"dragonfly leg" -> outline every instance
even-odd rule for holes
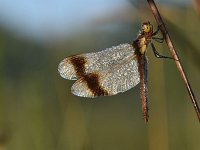
[[[163,43],[164,39],[164,37],[159,38],[161,37],[155,37],[155,35],[157,35],[160,30],[160,26],[162,25],[158,26],[157,25],[157,29],[152,35],[152,39],[160,43]]]
[[[157,42],[162,43],[164,42],[164,37],[160,38],[161,37],[153,37],[151,38]]]
[[[159,54],[155,47],[153,43],[151,43],[151,46],[153,51],[156,58],[165,58],[172,59],[177,61],[179,60],[174,59],[174,58],[162,55]]]
[[[157,29],[152,35],[153,36],[157,35],[160,30],[160,26],[158,24]]]
[[[157,29],[152,35],[153,36],[157,35],[160,30],[160,29],[162,25],[166,26],[163,24],[160,25],[159,26],[158,24]],[[167,35],[167,31],[165,31],[166,33]]]
[[[160,39],[160,37],[155,37],[156,34],[157,36],[158,32],[159,34],[160,28],[162,25],[158,25],[157,28],[157,29],[152,35],[152,39],[160,43],[163,43],[165,38],[164,37],[163,35]],[[167,30],[166,33],[167,35]]]

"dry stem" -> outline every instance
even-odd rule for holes
[[[167,30],[164,23],[158,10],[154,1],[155,0],[147,0],[147,1],[149,4],[151,10],[163,35],[171,53],[171,54],[175,61],[175,63],[180,74],[182,78],[183,79],[186,86],[191,100],[195,109],[199,122],[200,122],[200,110],[198,104],[196,100],[193,92],[187,77],[184,71],[179,58],[178,57],[177,52],[176,52],[171,39]]]

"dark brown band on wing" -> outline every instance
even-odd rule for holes
[[[141,92],[142,108],[143,113],[144,117],[144,120],[147,124],[148,120],[148,96],[147,81],[147,75],[144,73],[148,73],[147,72],[146,68],[147,70],[146,64],[147,66],[147,61],[144,55],[139,56],[137,57],[138,61],[138,71],[140,75],[141,89],[140,88]]]
[[[70,59],[71,64],[73,65],[76,73],[76,76],[79,77],[83,76],[85,73],[85,67],[86,61],[85,57],[79,56],[72,56]]]
[[[88,74],[84,76],[83,76],[82,80],[86,82],[88,87],[95,97],[96,96],[107,96],[109,95],[108,91],[107,91],[100,86],[99,75],[96,73],[92,73]]]

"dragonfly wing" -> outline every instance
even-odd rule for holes
[[[138,69],[138,64],[134,57],[131,57],[125,61],[120,64],[114,66],[109,69],[101,71],[95,72],[90,73],[82,77],[75,82],[71,89],[73,94],[78,96],[85,97],[109,96],[126,91],[137,85],[140,81],[140,79]]]
[[[99,71],[106,70],[111,67],[117,65],[115,64],[119,64],[130,57],[133,57],[134,55],[134,49],[132,45],[127,43],[126,44],[122,44],[117,46],[113,46],[112,48],[108,48],[102,51],[94,53],[89,53],[77,55],[65,58],[63,61],[61,61],[58,67],[58,70],[60,74],[63,78],[71,80],[75,80],[89,73]]]

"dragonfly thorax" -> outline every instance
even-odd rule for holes
[[[148,46],[151,41],[152,36],[153,32],[153,25],[149,23],[151,22],[144,22],[141,27],[141,29],[137,37],[133,42],[133,46],[135,49],[136,54],[140,55],[144,55],[146,51],[147,46]]]

